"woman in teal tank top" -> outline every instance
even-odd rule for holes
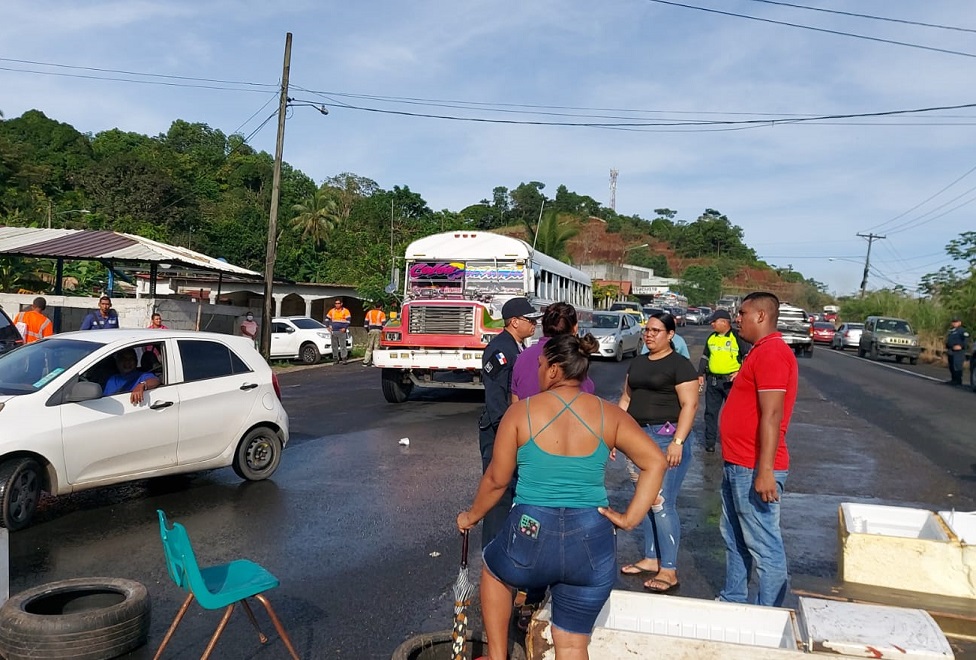
[[[514,590],[550,590],[553,632],[557,655],[568,652],[584,658],[595,620],[610,594],[616,577],[615,528],[633,529],[644,519],[661,486],[666,466],[664,455],[648,438],[629,414],[593,395],[580,392],[580,383],[586,378],[590,354],[598,349],[592,336],[563,335],[549,340],[539,360],[540,393],[511,406],[501,421],[496,436],[493,458],[481,481],[472,507],[456,517],[461,532],[473,528],[502,496],[518,467],[515,503],[500,533],[485,547],[480,587],[483,616],[491,659],[505,659]],[[631,501],[623,514],[609,507],[604,478],[608,455],[618,448],[642,469]]]

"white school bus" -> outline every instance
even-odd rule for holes
[[[397,319],[387,324],[383,331],[379,349],[373,352],[373,365],[380,368],[383,395],[390,403],[401,403],[407,400],[414,387],[454,388],[481,388],[482,353],[488,342],[504,328],[500,308],[512,297],[524,296],[540,310],[557,301],[568,302],[584,313],[592,309],[592,285],[590,277],[581,271],[536,250],[523,240],[483,231],[452,231],[422,238],[410,244],[405,252],[402,288],[403,304]]]

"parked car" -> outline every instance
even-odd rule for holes
[[[0,524],[13,532],[30,524],[42,491],[57,495],[138,479],[231,466],[241,478],[254,481],[268,478],[276,471],[289,438],[289,417],[282,406],[278,380],[247,338],[191,331],[138,329],[63,333],[29,344],[0,356],[0,425],[9,431],[0,435]],[[116,354],[134,348],[142,371],[152,371],[162,384],[145,392],[142,404],[132,404],[128,391],[106,396],[102,390],[113,375],[117,375]]]
[[[910,364],[916,364],[921,351],[917,336],[908,321],[898,318],[879,316],[870,316],[866,319],[858,345],[858,357],[868,357],[873,360],[887,356],[894,356],[897,362],[901,362],[908,357]]]
[[[309,317],[297,316],[277,317],[272,319],[271,345],[271,358],[299,360],[306,364],[315,364],[324,356],[332,356],[332,337],[330,329],[322,323]],[[347,348],[352,349],[352,334],[347,332]]]
[[[580,332],[584,334],[588,332],[598,339],[600,345],[598,351],[593,353],[594,356],[611,357],[620,362],[627,353],[635,356],[639,353],[642,343],[642,328],[638,323],[635,315],[626,312],[616,311],[594,311],[589,325],[581,325]]]
[[[843,350],[847,348],[857,348],[864,325],[861,323],[843,323],[836,331],[831,341],[831,348],[838,350]]]
[[[10,317],[5,312],[0,306],[0,354],[4,353],[22,344],[23,339]]]
[[[640,327],[643,327],[648,317],[644,312],[640,304],[635,302],[617,302],[612,304],[611,303],[610,311],[618,311],[632,315]]]
[[[817,343],[831,343],[836,332],[836,329],[833,323],[820,321],[813,324],[813,341]]]
[[[687,324],[700,325],[701,315],[697,307],[689,307],[686,311],[685,316],[685,320]]]

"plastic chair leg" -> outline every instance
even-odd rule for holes
[[[153,660],[159,660],[161,657],[165,648],[171,639],[175,631],[188,609],[194,598],[193,594],[190,593],[179,610],[174,619],[155,655]]]
[[[274,626],[289,652],[293,660],[300,660],[300,659],[290,639],[283,627],[280,621],[267,598],[262,594],[258,594],[254,596],[265,607]]]
[[[268,639],[261,630],[250,606],[246,599],[244,599],[239,602],[241,602],[250,621],[259,634],[259,640],[261,644],[267,644]]]
[[[207,660],[210,656],[219,638],[226,626],[234,609],[235,603],[232,603],[227,607],[223,616],[214,634],[205,650],[203,655],[201,656],[201,660]]]

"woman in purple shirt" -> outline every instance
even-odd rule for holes
[[[543,336],[540,341],[520,353],[513,366],[511,386],[511,399],[512,403],[541,392],[538,375],[539,359],[543,352],[543,347],[550,338],[562,335],[578,335],[578,320],[575,308],[570,303],[558,302],[547,307],[541,319]],[[581,391],[592,394],[595,388],[592,380],[587,376],[580,386]]]

